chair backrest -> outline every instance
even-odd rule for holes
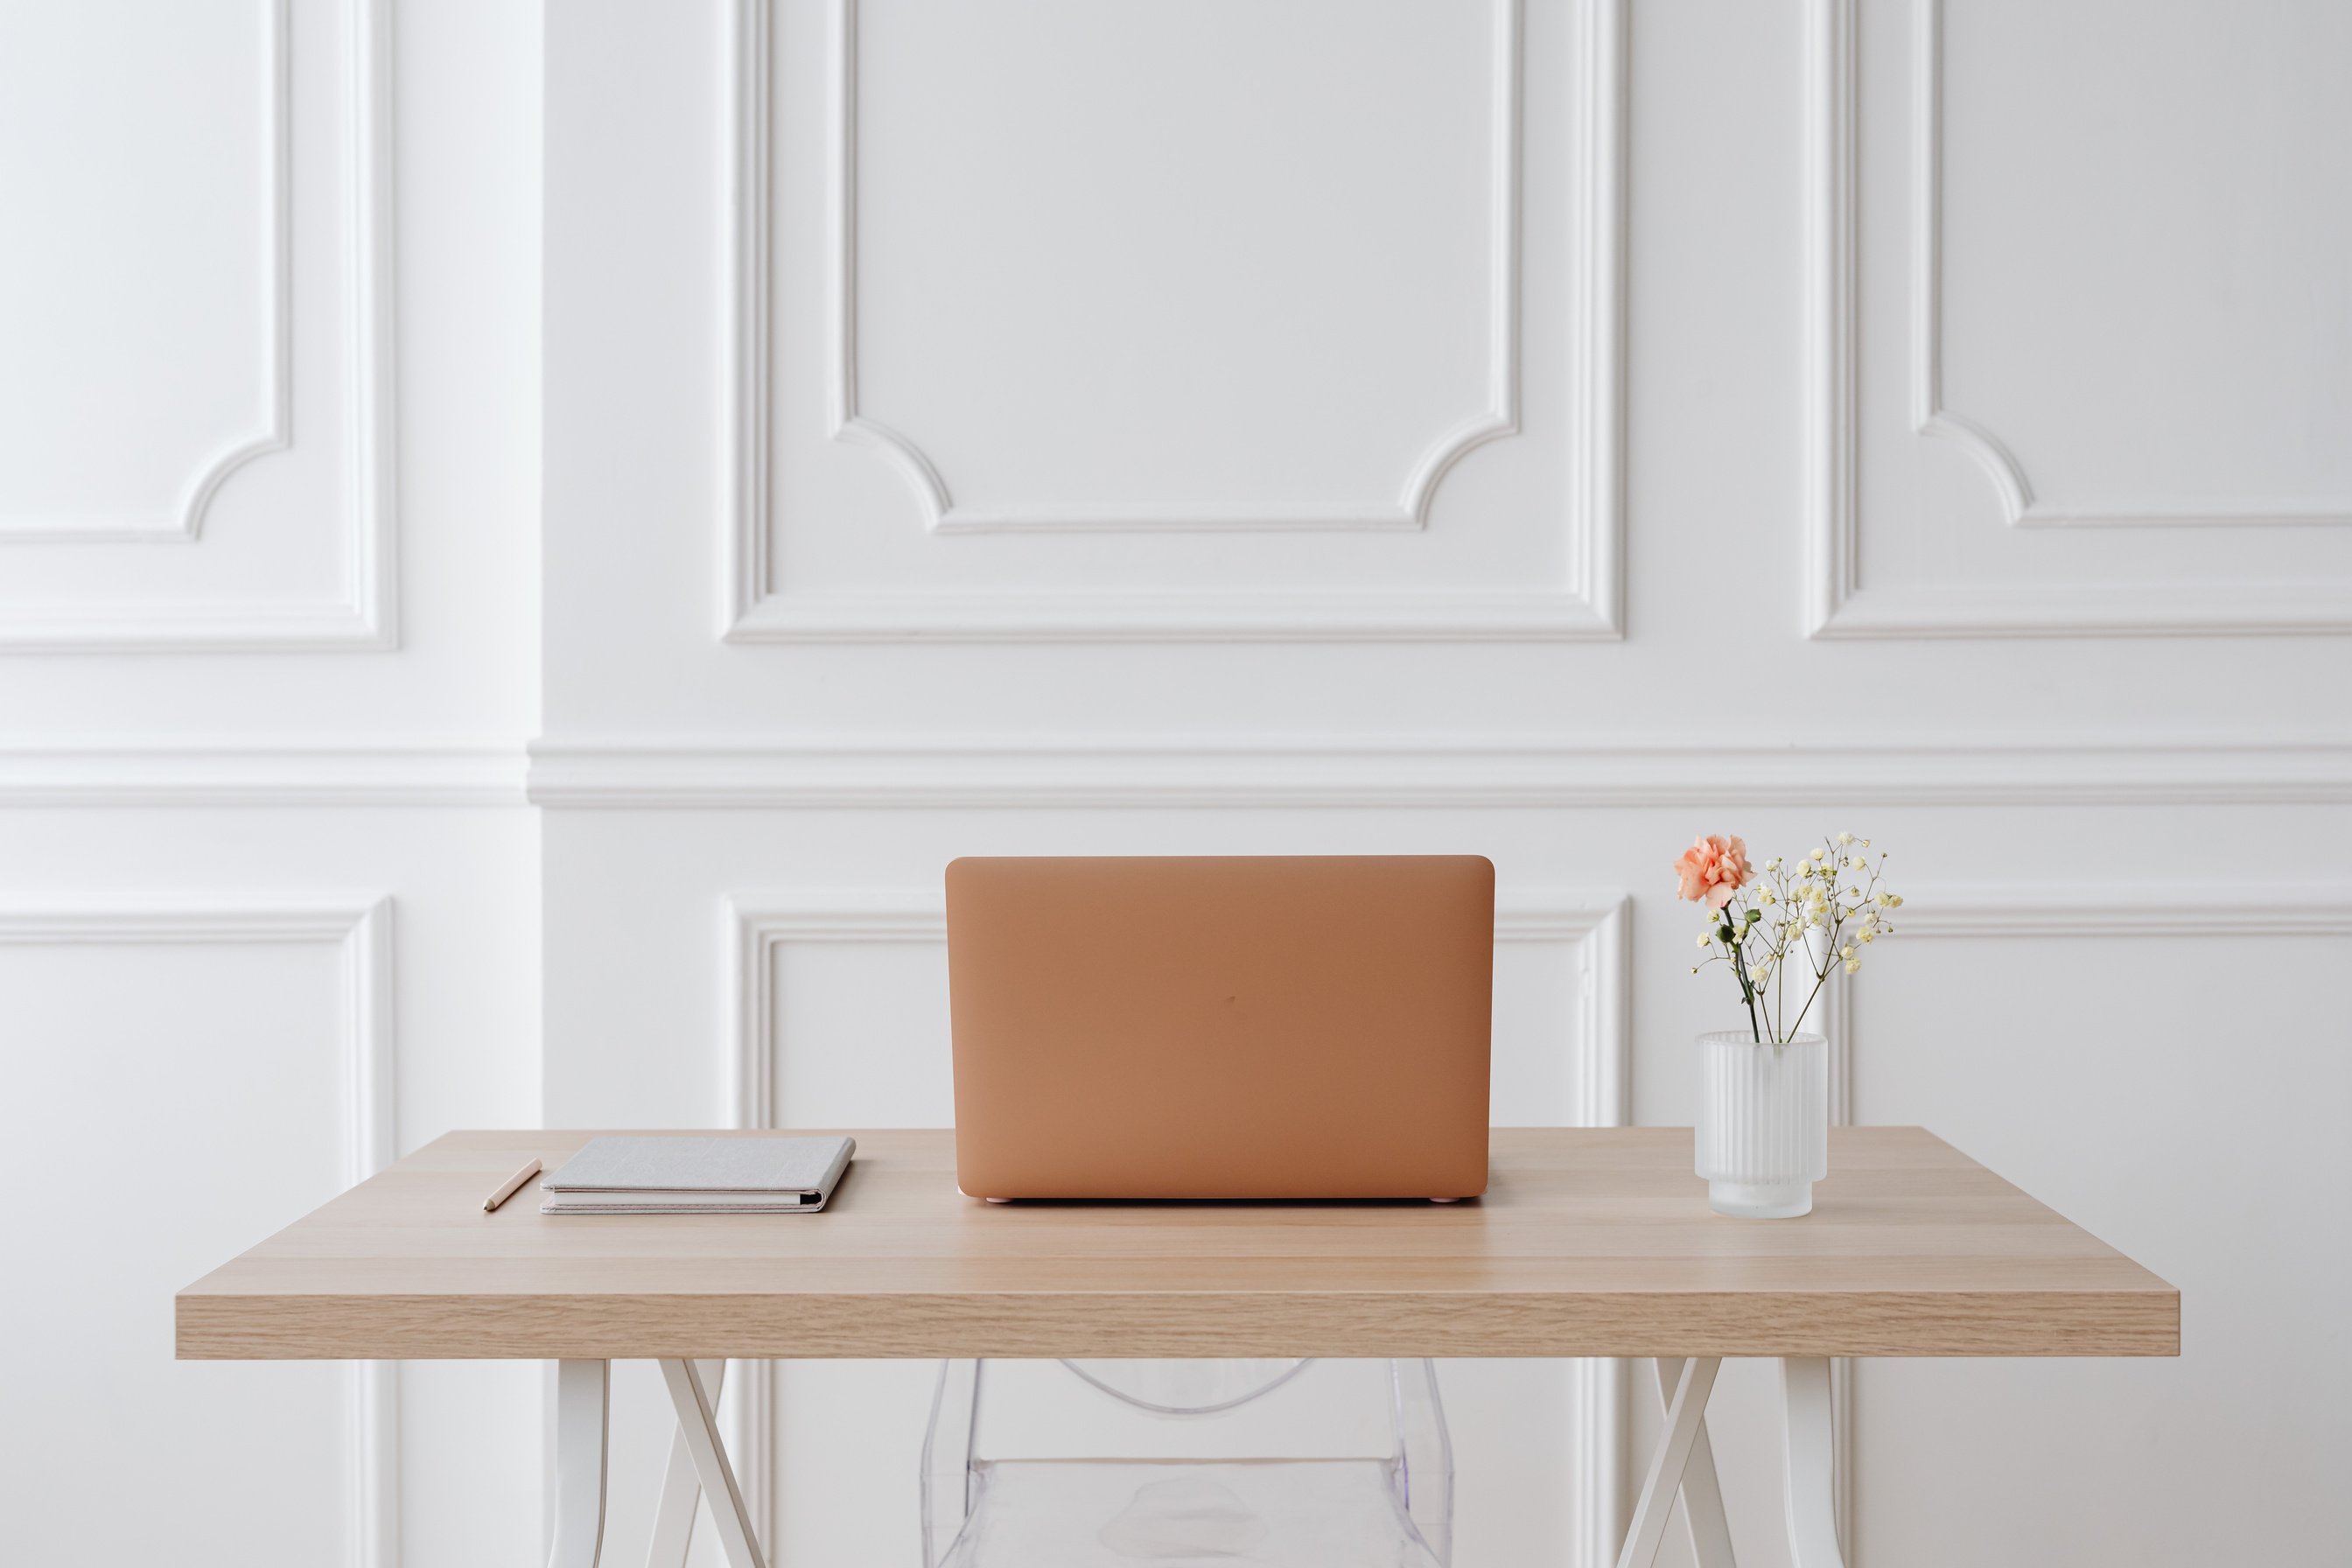
[[[1442,1563],[1450,1559],[1452,1455],[1433,1363],[1426,1361],[1199,1358],[1176,1360],[952,1361],[942,1363],[922,1452],[922,1510],[926,1568],[944,1559],[978,1497],[978,1478],[992,1465],[1020,1460],[1275,1463],[1303,1459],[1377,1460],[1389,1467],[1398,1500]]]
[[[1213,1415],[1234,1410],[1292,1381],[1312,1364],[1310,1359],[1063,1359],[1061,1364],[1091,1386],[1140,1410],[1165,1415]]]

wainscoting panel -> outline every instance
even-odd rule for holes
[[[274,651],[384,647],[395,642],[390,9],[387,0],[219,0],[179,7],[24,5],[0,26],[0,185],[19,242],[0,258],[0,650]]]
[[[215,903],[177,899],[19,900],[0,904],[0,1015],[7,1020],[13,1078],[0,1125],[0,1170],[21,1206],[12,1313],[24,1363],[9,1401],[10,1542],[26,1561],[289,1562],[392,1568],[398,1563],[398,1411],[392,1363],[181,1364],[171,1360],[172,1292],[388,1162],[394,1149],[391,906],[387,900],[286,897]],[[111,1486],[138,1499],[93,1521],[64,1500],[95,1500],[82,1477],[103,1453]]]
[[[1356,7],[1045,4],[948,12],[899,0],[840,0],[783,7],[739,0],[727,38],[732,151],[726,634],[731,640],[1613,638],[1619,628],[1621,0]]]
[[[728,1124],[741,1127],[952,1126],[943,910],[936,898],[839,889],[730,897],[721,926],[730,957]],[[872,1560],[903,1532],[903,1489],[930,1392],[930,1363],[761,1363],[736,1367],[730,1376],[739,1455],[751,1503],[780,1562]],[[1464,1523],[1464,1551],[1496,1561],[1572,1539],[1579,1565],[1611,1563],[1623,1468],[1623,1373],[1618,1363],[1448,1363],[1444,1373],[1472,1508]],[[1496,911],[1495,1099],[1497,1121],[1597,1126],[1623,1124],[1630,1037],[1626,1028],[1627,902],[1618,895],[1543,889],[1512,896]],[[1573,1477],[1568,1487],[1516,1490],[1496,1481],[1531,1464]]]
[[[2352,363],[2338,349],[2352,328],[2352,285],[2338,260],[2352,238],[2347,110],[2336,68],[2352,45],[2352,19],[2336,7],[2303,4],[2254,12],[2214,1],[2153,11],[2115,0],[2061,7],[1960,0],[1811,0],[1806,52],[1810,632],[1830,637],[2345,632],[2352,622]]]

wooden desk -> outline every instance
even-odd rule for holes
[[[606,1363],[628,1356],[660,1360],[682,1423],[674,1477],[709,1490],[735,1568],[760,1563],[710,1414],[709,1363],[727,1357],[1186,1356],[1616,1356],[1657,1358],[1668,1426],[1627,1536],[1626,1563],[1654,1554],[1679,1482],[1702,1564],[1729,1563],[1702,1414],[1721,1356],[1782,1357],[1791,1548],[1801,1568],[1838,1563],[1830,1511],[1828,1361],[1833,1355],[2177,1355],[2179,1297],[2171,1287],[1925,1131],[1864,1127],[1832,1131],[1831,1173],[1801,1221],[1736,1221],[1708,1212],[1685,1129],[1497,1130],[1487,1196],[1469,1204],[981,1204],[956,1192],[949,1132],[859,1132],[857,1157],[826,1212],[810,1216],[542,1216],[533,1184],[493,1215],[478,1205],[497,1181],[535,1155],[553,1169],[593,1132],[467,1132],[446,1135],[196,1282],[176,1298],[177,1350],[182,1358],[530,1358],[560,1361],[556,1568],[593,1564],[601,1540]]]

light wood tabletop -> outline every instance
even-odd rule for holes
[[[1813,1215],[1795,1221],[1738,1221],[1709,1212],[1686,1129],[1496,1130],[1489,1193],[1471,1203],[983,1204],[956,1191],[950,1132],[858,1131],[856,1157],[825,1211],[806,1215],[542,1216],[535,1181],[494,1214],[482,1212],[484,1195],[531,1157],[553,1169],[594,1132],[473,1131],[444,1136],[190,1286],[176,1298],[177,1353],[184,1358],[524,1358],[1145,1355],[1581,1356],[2177,1355],[2179,1299],[2174,1288],[1929,1133],[1915,1128],[1838,1129]]]

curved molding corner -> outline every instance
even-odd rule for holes
[[[340,421],[352,447],[343,494],[347,538],[341,593],[325,602],[97,603],[0,606],[0,653],[389,651],[397,646],[397,568],[394,528],[394,229],[390,0],[343,0],[345,28],[340,68],[341,235],[350,258],[344,280],[349,303],[339,316],[346,340],[346,407]],[[0,518],[0,543],[190,542],[198,540],[207,509],[232,473],[292,444],[290,189],[292,73],[288,40],[289,0],[269,0],[271,68],[271,342],[268,349],[269,419],[262,430],[236,437],[190,479],[173,515],[157,520],[114,519],[84,526],[46,521],[17,524]]]

